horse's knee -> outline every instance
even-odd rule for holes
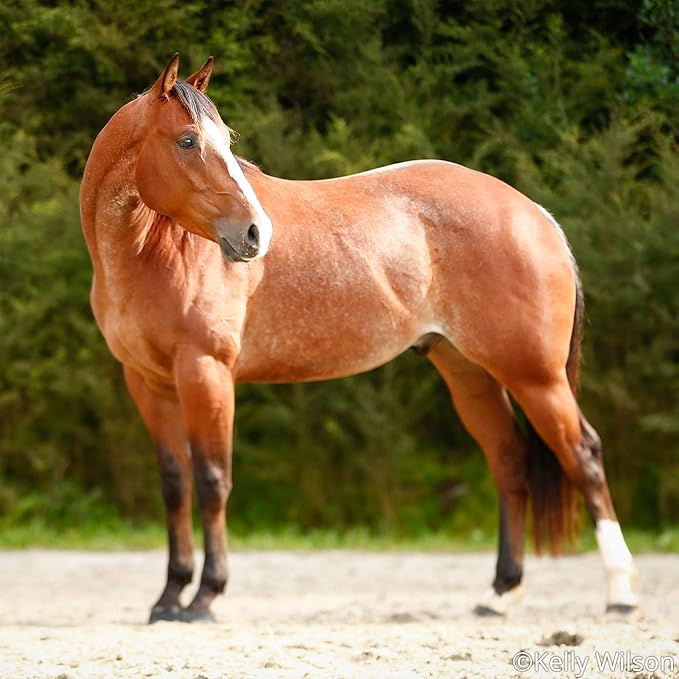
[[[194,477],[198,502],[201,509],[218,511],[224,506],[231,490],[231,482],[230,475],[224,467],[218,464],[209,462],[199,462],[194,464]]]
[[[159,469],[161,485],[161,492],[167,510],[171,512],[179,510],[183,504],[187,489],[187,482],[184,472],[180,463],[171,452],[159,451]]]

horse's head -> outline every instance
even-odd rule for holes
[[[212,58],[184,82],[177,79],[179,56],[175,55],[151,89],[143,96],[146,100],[144,131],[136,166],[136,177],[139,194],[148,207],[173,219],[187,229],[218,243],[227,259],[234,261],[246,261],[265,255],[273,232],[271,223],[230,148],[231,132],[221,119],[214,105],[205,93],[212,70]]]

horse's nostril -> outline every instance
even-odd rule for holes
[[[246,234],[246,242],[250,247],[255,248],[259,248],[259,232],[258,228],[256,224],[252,224],[249,228]]]

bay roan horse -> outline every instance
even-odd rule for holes
[[[177,54],[149,90],[120,109],[98,135],[88,160],[81,189],[81,218],[94,269],[91,299],[96,320],[111,350],[124,367],[127,384],[155,444],[169,531],[169,563],[166,584],[150,619],[210,620],[210,604],[227,582],[225,505],[230,491],[235,382],[292,382],[335,378],[373,369],[412,347],[431,361],[445,380],[461,420],[484,452],[500,494],[500,536],[496,578],[479,611],[503,613],[521,589],[526,504],[531,498],[536,540],[550,539],[553,550],[572,528],[574,488],[581,492],[594,521],[608,583],[608,606],[628,611],[638,604],[632,586],[634,568],[610,499],[597,435],[581,414],[575,399],[582,317],[582,297],[576,266],[562,231],[546,211],[498,179],[449,162],[430,160],[402,163],[346,177],[316,181],[291,181],[270,176],[231,154],[230,133],[206,93],[213,59],[185,81],[178,80]],[[204,531],[205,559],[199,589],[187,608],[180,605],[180,593],[193,577],[191,488],[194,482]],[[526,414],[528,425],[517,426],[509,394]]]

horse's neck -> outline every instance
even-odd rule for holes
[[[109,122],[100,133],[94,143],[85,171],[80,194],[82,226],[96,273],[104,273],[106,269],[137,256],[145,249],[149,237],[159,240],[161,218],[144,206],[136,187],[135,169],[140,140],[138,128],[139,114],[139,100],[134,100],[122,108]]]
[[[117,277],[123,272],[132,272],[136,264],[144,263],[149,264],[151,260],[169,267],[176,265],[178,258],[182,258],[188,248],[192,247],[196,238],[170,219],[153,211],[143,203],[135,186],[133,157],[124,157],[102,176],[94,178],[91,183],[97,186],[96,194],[91,196],[83,215],[83,227],[96,273],[106,276],[109,272]]]

